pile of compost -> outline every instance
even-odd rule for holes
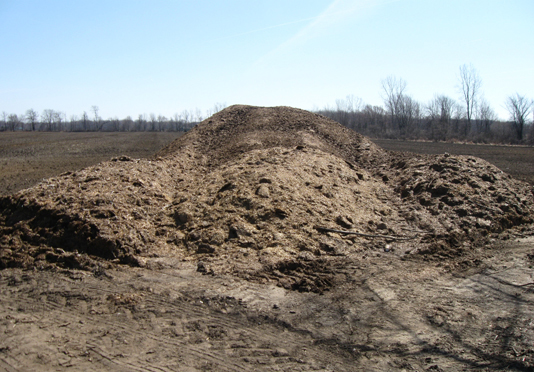
[[[265,108],[237,105],[228,108],[207,119],[149,159],[132,159],[124,156],[75,172],[69,172],[47,180],[34,187],[0,199],[0,267],[97,269],[102,266],[118,264],[164,267],[178,260],[197,261],[199,271],[208,274],[233,274],[252,280],[273,281],[287,288],[320,292],[339,281],[344,257],[383,253],[403,258],[416,257],[448,259],[467,255],[492,235],[499,234],[510,228],[532,222],[533,202],[532,187],[516,180],[489,163],[477,158],[445,154],[435,156],[388,152],[375,145],[368,139],[323,116],[288,107]]]

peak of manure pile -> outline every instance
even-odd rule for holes
[[[196,154],[198,159],[202,159],[204,164],[210,166],[216,166],[222,163],[233,160],[239,155],[252,150],[275,148],[287,148],[304,147],[316,149],[332,154],[350,162],[366,162],[368,158],[382,152],[380,148],[361,135],[334,122],[326,117],[306,111],[288,107],[258,107],[239,105],[234,105],[221,111],[199,124],[184,136],[176,140],[159,152],[157,156],[164,158],[183,155],[184,151],[190,151]]]
[[[360,135],[322,116],[289,107],[266,108],[246,106],[232,106],[212,116],[159,152],[154,159],[139,160],[122,157],[76,172],[71,172],[49,179],[34,187],[0,199],[0,267],[48,268],[57,267],[92,269],[116,263],[164,268],[180,260],[199,260],[198,270],[205,273],[238,275],[251,280],[272,281],[292,290],[321,291],[341,280],[336,269],[346,258],[359,259],[372,252],[383,252],[398,257],[436,257],[453,261],[456,257],[469,255],[476,242],[515,226],[532,222],[533,198],[530,186],[514,179],[483,160],[471,157],[442,155],[434,156],[387,152]]]

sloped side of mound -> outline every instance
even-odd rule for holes
[[[89,261],[87,254],[118,262],[136,264],[135,255],[150,255],[151,244],[159,243],[156,226],[173,223],[164,207],[171,204],[174,179],[183,169],[177,161],[168,168],[149,160],[134,160],[124,157],[119,160],[112,161],[47,180],[36,186],[0,200],[0,248],[0,267],[46,267],[50,262],[73,267],[86,266]]]
[[[500,232],[511,227],[532,222],[533,216],[533,188],[526,183],[516,180],[493,165],[482,159],[470,156],[452,156],[445,154],[437,156],[426,156],[398,158],[393,161],[390,168],[391,178],[390,183],[396,193],[407,203],[421,206],[434,215],[443,215],[454,221],[464,230],[468,233],[472,230],[479,229],[495,232]]]

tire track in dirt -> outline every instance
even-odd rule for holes
[[[438,365],[442,370],[483,369],[505,370],[508,365],[514,366],[509,370],[527,370],[531,366],[532,290],[522,285],[531,281],[531,268],[527,269],[525,263],[534,257],[531,246],[525,247],[519,256],[514,257],[505,252],[495,251],[507,259],[488,259],[488,271],[471,270],[452,277],[437,267],[421,267],[417,261],[401,261],[385,255],[341,267],[351,279],[343,286],[324,294],[285,292],[285,302],[272,295],[273,286],[194,272],[191,263],[184,264],[188,269],[146,270],[110,270],[105,276],[74,271],[63,274],[14,270],[0,271],[0,370],[62,370],[70,367],[75,370],[166,371],[202,370],[232,371],[385,370],[425,370]],[[268,311],[274,302],[280,309]],[[42,360],[38,366],[39,352]]]
[[[11,372],[17,372],[18,370],[4,358],[2,357],[0,357],[0,367],[2,371]]]
[[[233,368],[228,368],[229,361],[225,359],[224,355],[220,356],[216,354],[206,352],[185,342],[178,342],[166,337],[132,329],[129,325],[119,324],[116,322],[92,316],[88,316],[84,318],[91,322],[93,327],[100,327],[104,326],[112,331],[111,335],[120,331],[122,337],[126,340],[140,338],[150,339],[158,343],[157,348],[167,348],[172,345],[182,349],[187,349],[187,354],[191,354],[204,360],[209,360],[217,364],[226,364],[217,368],[220,370],[225,371],[242,371],[247,369],[244,365],[234,364]],[[167,370],[165,369],[149,369],[150,366],[143,363],[138,358],[135,362],[129,363],[122,363],[111,355],[107,355],[103,350],[98,347],[98,337],[89,339],[86,344],[87,349],[94,351],[105,359],[113,363],[130,369],[133,367],[137,370],[143,371],[148,370]],[[79,321],[79,317],[73,316],[68,312],[62,311],[65,309],[58,305],[47,301],[44,310],[49,313],[52,311],[61,311],[61,317],[65,324],[74,324]],[[201,317],[197,315],[198,319],[204,322],[211,322],[210,316],[204,312]],[[188,317],[192,315],[192,312],[185,311],[180,315]],[[239,326],[236,322],[233,326]],[[197,320],[192,318],[191,322]],[[29,299],[27,303],[32,302]]]
[[[64,281],[47,290],[27,292],[27,285],[18,283],[18,292],[15,301],[3,305],[22,308],[43,323],[42,333],[48,334],[62,327],[69,328],[72,334],[78,334],[77,339],[93,357],[93,363],[99,363],[105,368],[131,370],[175,370],[163,364],[149,363],[143,360],[147,355],[132,356],[128,345],[141,339],[154,350],[179,350],[180,355],[187,355],[189,361],[198,360],[213,366],[222,371],[249,371],[252,363],[265,367],[282,363],[289,370],[310,369],[310,365],[304,361],[299,350],[310,349],[311,339],[309,335],[282,325],[270,319],[258,324],[254,314],[250,314],[235,300],[230,301],[236,309],[224,315],[217,307],[217,298],[211,299],[201,294],[197,298],[190,294],[174,293],[176,299],[169,301],[158,298],[160,287],[151,283],[154,292],[140,292],[139,309],[132,307],[131,314],[135,319],[113,319],[114,313],[124,312],[122,305],[110,306],[114,294],[122,294],[126,297],[133,291],[129,283],[115,283],[101,280],[98,286],[82,282]],[[113,354],[102,347],[119,336],[129,344],[115,346]],[[80,326],[81,316],[75,314],[80,302],[92,303],[93,315],[89,306]],[[167,332],[166,325],[175,322],[181,329],[182,338]],[[46,314],[51,319],[61,318],[62,325],[49,322],[38,314]],[[221,333],[220,339],[210,340],[210,332]],[[279,339],[283,327],[284,331],[284,340]],[[87,333],[86,329],[94,329],[93,335]],[[162,361],[167,360],[160,352],[159,356]],[[3,279],[0,285],[7,284],[8,280]],[[156,328],[151,330],[151,321]],[[207,340],[200,342],[200,338]]]
[[[112,355],[108,355],[97,346],[95,345],[87,344],[87,348],[95,353],[102,358],[101,364],[109,364],[103,361],[108,361],[111,366],[113,366],[115,371],[117,366],[126,368],[123,370],[128,371],[134,370],[137,371],[151,371],[149,372],[161,371],[166,372],[172,370],[159,368],[156,367],[150,368],[147,366],[139,366],[133,363],[127,363],[120,362],[116,357],[115,359]]]
[[[122,324],[99,317],[91,316],[85,318],[85,324],[90,327],[103,327],[112,331],[106,335],[112,336],[120,331],[121,337],[127,340],[134,340],[137,338],[142,338],[149,339],[156,342],[155,348],[159,349],[168,348],[170,344],[181,349],[183,353],[192,355],[203,360],[208,360],[216,364],[224,364],[217,368],[224,371],[242,371],[248,369],[243,365],[233,363],[233,368],[228,368],[229,361],[225,359],[224,355],[220,356],[203,350],[187,344],[187,342],[179,342],[172,340],[168,337],[153,334],[133,329],[129,324]],[[151,370],[166,370],[153,367],[144,363],[138,358],[128,363],[124,363],[101,349],[98,345],[102,343],[102,335],[97,335],[86,340],[86,349],[93,351],[109,362],[123,367],[127,370],[135,369],[140,371]],[[48,313],[51,318],[61,318],[65,325],[75,324],[79,322],[80,318],[72,315],[56,304],[46,301],[43,308],[40,311]],[[22,305],[32,303],[31,299],[19,297],[17,303]],[[43,327],[53,329],[57,327],[57,324],[50,324]],[[61,312],[61,314],[54,314],[54,312]],[[209,315],[206,320],[209,322]],[[183,314],[186,316],[187,312]]]

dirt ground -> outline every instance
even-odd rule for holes
[[[0,137],[0,195],[8,195],[20,190],[33,186],[44,179],[69,171],[75,171],[110,159],[115,156],[125,155],[135,158],[142,158],[149,157],[176,138],[182,133],[170,132],[134,132],[130,133],[114,132],[1,132]]]
[[[38,251],[30,266],[0,270],[0,369],[8,371],[36,370],[243,371],[530,371],[534,369],[534,233],[531,224],[517,220],[518,226],[486,232],[473,241],[460,239],[454,251],[431,243],[399,240],[405,216],[394,210],[403,203],[380,192],[402,183],[405,203],[416,203],[411,213],[430,219],[460,211],[463,232],[475,232],[485,227],[485,220],[501,221],[486,200],[478,188],[460,190],[466,198],[479,200],[472,210],[469,203],[445,205],[431,204],[427,195],[440,193],[434,178],[423,194],[411,174],[422,159],[394,155],[397,168],[372,174],[372,162],[365,169],[338,159],[346,147],[340,146],[336,157],[318,150],[323,146],[313,138],[293,151],[269,149],[267,162],[262,149],[255,149],[258,138],[244,136],[234,152],[242,155],[233,163],[234,155],[221,151],[203,161],[208,169],[222,169],[225,179],[216,178],[219,173],[202,173],[203,194],[176,205],[174,230],[184,231],[177,246],[194,252],[186,255],[141,255],[142,265],[113,264],[82,252],[65,252],[59,247],[33,243],[47,258],[64,264],[44,265]],[[134,213],[161,219],[160,226],[171,226],[157,210],[168,205],[160,186],[149,180],[146,172],[162,165],[125,159],[80,171],[86,165],[74,161],[42,177],[55,176],[21,197],[47,200],[52,184],[70,198],[69,185],[86,182],[79,194],[101,189],[94,211],[109,211],[105,188],[118,168],[126,183],[138,184],[152,204],[145,207],[133,199]],[[365,234],[382,236],[350,238],[336,231],[316,231],[298,223],[300,196],[308,193],[283,182],[298,176],[314,193],[317,205],[308,200],[309,219],[325,220],[344,208],[345,186],[357,191],[360,211],[348,211],[370,221]],[[143,139],[118,140],[124,133],[106,143],[106,135],[97,139],[102,156],[109,158],[125,154],[137,159]],[[432,172],[454,160],[454,168],[473,163],[466,174],[495,171],[485,163],[462,158],[431,158]],[[8,154],[2,143],[0,164],[9,165],[21,154],[47,153],[46,144],[37,145],[17,145],[28,150]],[[325,227],[345,231],[359,227],[356,217],[341,215]],[[230,225],[230,236],[222,243],[202,240],[204,231],[215,237],[217,223]],[[194,188],[193,180],[180,179],[172,201]],[[487,185],[498,193],[503,185],[516,185],[502,175]],[[147,235],[151,228],[144,225],[149,245],[167,244],[158,238],[169,231],[154,229],[154,244]],[[411,233],[420,234],[425,221],[406,219]],[[13,190],[20,189],[19,177],[30,183],[29,177],[15,175],[5,182]],[[247,166],[260,162],[270,178],[248,171]],[[337,167],[344,176],[329,184],[328,167]],[[266,235],[274,244],[267,249],[255,247]],[[169,184],[172,173],[159,172],[159,184]],[[302,164],[305,158],[311,170],[301,173],[292,164]],[[418,244],[427,248],[428,254],[409,254]],[[162,133],[150,141],[163,145],[170,142]],[[88,205],[72,199],[71,208],[85,210]],[[212,215],[196,221],[201,205]],[[183,142],[165,149],[161,155],[190,144]],[[292,251],[293,246],[315,247],[312,238],[318,240],[317,248]],[[256,210],[272,211],[264,221],[255,221],[261,216]],[[204,151],[203,136],[190,141]],[[247,188],[257,177],[259,184],[249,196]],[[218,209],[228,214],[247,218],[229,221]],[[121,203],[115,202],[116,219],[121,218]],[[48,140],[57,150],[64,139]],[[87,155],[91,153],[91,141],[83,140]],[[258,270],[252,263],[255,256],[264,265]],[[410,171],[410,178],[403,179],[402,167]],[[209,253],[215,245],[225,255]],[[94,214],[83,218],[109,221]],[[520,201],[520,189],[509,190]],[[19,225],[24,237],[34,236]],[[186,169],[190,161],[186,159],[178,165]],[[286,236],[277,236],[273,229],[280,229]],[[287,197],[275,205],[275,197]],[[56,177],[65,170],[76,172]],[[520,202],[516,209],[530,208]],[[187,149],[179,153],[197,155]],[[480,216],[471,222],[470,213]],[[217,187],[211,196],[211,182]],[[288,258],[274,261],[274,255]],[[210,141],[211,148],[222,147]],[[100,184],[95,175],[107,181]],[[262,227],[257,233],[251,225]],[[441,172],[444,181],[450,174]],[[114,148],[118,142],[126,147]]]
[[[446,152],[456,155],[466,155],[479,157],[493,164],[514,177],[528,182],[534,185],[534,148],[527,146],[517,146],[495,145],[434,142],[421,142],[394,140],[373,139],[373,142],[386,149],[396,151],[406,151],[424,154],[441,154]]]
[[[532,371],[533,350],[534,295],[532,285],[533,241],[529,238],[498,247],[486,253],[476,270],[450,272],[433,264],[403,261],[384,252],[371,252],[364,261],[347,261],[335,271],[351,279],[339,287],[321,294],[290,291],[271,284],[257,284],[228,275],[202,276],[193,265],[178,262],[162,269],[122,268],[90,272],[70,270],[60,272],[8,270],[0,271],[0,333],[0,368],[7,371],[37,370],[204,371],[455,371],[470,370],[493,371]]]

